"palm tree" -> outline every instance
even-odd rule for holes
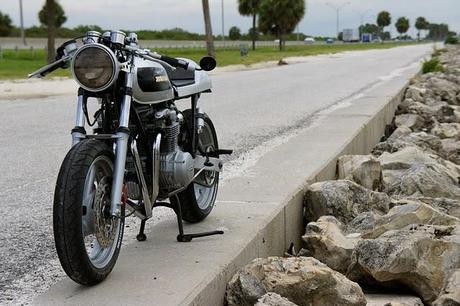
[[[408,31],[408,30],[410,26],[409,19],[405,17],[400,17],[395,24],[395,26],[397,30],[400,35],[401,36]]]
[[[382,43],[385,37],[384,34],[384,28],[389,25],[391,24],[391,16],[389,12],[386,11],[382,11],[378,14],[377,19],[377,24],[379,27],[380,32],[382,41]]]
[[[252,16],[253,20],[252,21],[252,29],[250,33],[252,40],[252,49],[255,50],[255,43],[257,38],[256,23],[256,17],[258,13],[260,2],[260,0],[238,0],[238,9],[240,14],[244,16]]]
[[[263,33],[276,35],[279,39],[279,49],[283,51],[284,45],[284,39],[285,35],[293,32],[298,24],[302,19],[305,13],[306,7],[305,0],[265,0],[261,2],[259,13],[259,28]]]
[[[213,38],[212,31],[211,20],[210,15],[209,4],[208,0],[202,0],[203,13],[204,17],[205,28],[206,40],[207,51],[209,56],[215,57],[215,51]]]
[[[54,0],[46,0],[46,17],[47,23],[48,41],[47,45],[48,53],[48,63],[54,62],[55,58],[55,33],[56,29],[55,20],[55,4]]]
[[[429,23],[426,19],[425,17],[418,17],[416,20],[415,26],[418,31],[417,35],[418,39],[419,41],[420,39],[420,34],[422,30],[428,30],[429,28]]]

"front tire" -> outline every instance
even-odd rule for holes
[[[203,171],[186,189],[178,194],[181,207],[183,220],[192,223],[196,223],[201,221],[209,215],[214,206],[217,194],[219,181],[219,173],[211,171]],[[200,142],[203,151],[211,151],[218,150],[218,144],[217,135],[213,124],[210,118],[204,113],[204,125],[202,131],[198,136],[199,144]],[[191,110],[185,110],[183,113],[185,119],[189,130],[186,137],[190,139],[191,123],[192,118],[191,114]],[[177,204],[176,198],[171,196],[170,200],[173,204]],[[186,147],[190,149],[190,145]]]
[[[112,270],[119,254],[123,235],[124,223],[124,209],[121,218],[114,219],[110,214],[110,193],[112,180],[114,153],[105,143],[97,140],[83,140],[72,148],[65,158],[61,167],[55,189],[53,213],[53,226],[56,249],[62,266],[67,275],[76,282],[83,285],[94,285],[104,280]]]

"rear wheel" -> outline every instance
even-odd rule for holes
[[[112,175],[113,171],[113,151],[104,143],[97,140],[84,140],[73,147],[67,155],[60,169],[55,191],[53,215],[53,226],[56,249],[62,266],[67,275],[76,282],[85,285],[94,285],[104,280],[113,268],[117,259],[120,249],[123,235],[124,219],[112,217],[110,213]]]
[[[218,189],[219,177],[219,173],[214,171],[203,171],[184,191],[178,194],[180,202],[183,218],[183,220],[193,223],[199,222],[206,218],[213,208],[216,198]],[[218,150],[218,144],[216,132],[213,124],[210,118],[204,113],[204,126],[201,133],[198,136],[198,142],[202,151],[207,152]],[[190,110],[183,111],[183,113],[190,130],[191,114]],[[176,202],[175,196],[170,199],[172,203]]]

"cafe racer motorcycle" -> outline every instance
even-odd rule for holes
[[[100,32],[90,31],[81,37],[67,42],[58,48],[56,61],[29,75],[29,77],[42,77],[59,68],[71,68],[74,79],[79,85],[75,125],[72,131],[72,146],[62,163],[55,188],[53,214],[53,226],[56,248],[62,267],[71,279],[83,285],[94,285],[104,280],[113,268],[119,254],[123,235],[125,218],[131,214],[141,219],[140,230],[136,240],[145,241],[144,227],[146,220],[152,217],[153,207],[164,206],[172,208],[176,212],[179,229],[178,242],[188,242],[194,238],[224,233],[219,231],[190,234],[184,234],[182,222],[200,222],[210,213],[214,205],[223,164],[219,156],[233,151],[219,149],[217,135],[212,121],[197,104],[201,94],[211,92],[211,80],[206,72],[215,68],[217,62],[211,57],[204,57],[199,64],[185,58],[171,58],[139,47],[136,34],[117,31]],[[191,100],[191,108],[179,111],[174,102],[186,98]],[[88,98],[97,99],[97,110],[90,119]],[[92,133],[87,133],[86,124],[92,128]]]

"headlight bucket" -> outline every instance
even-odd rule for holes
[[[73,76],[80,86],[85,89],[92,92],[99,92],[108,88],[116,81],[120,69],[120,65],[114,53],[107,47],[98,43],[94,43],[85,45],[78,49],[75,54],[72,61],[72,72]]]

